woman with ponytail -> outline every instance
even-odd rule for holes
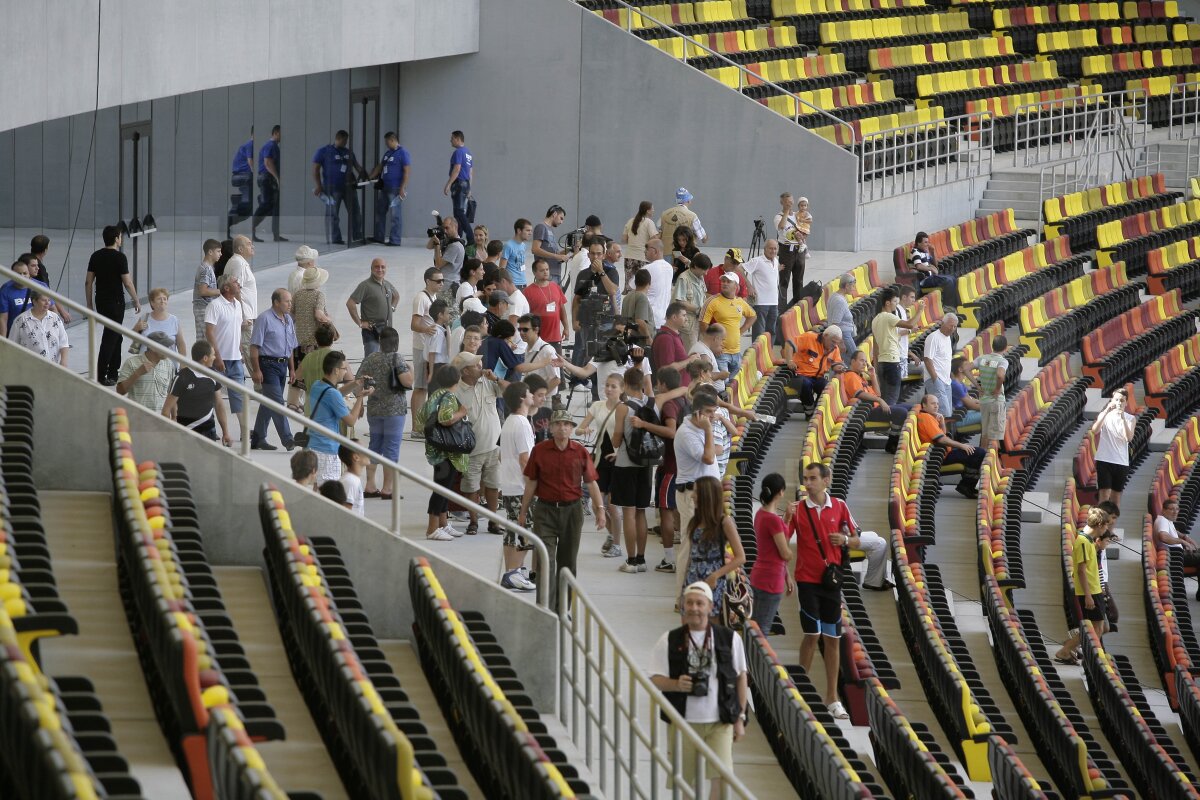
[[[795,590],[794,580],[788,567],[794,553],[788,543],[789,535],[787,525],[778,508],[786,489],[786,480],[778,473],[770,473],[763,478],[759,498],[762,506],[755,516],[754,523],[758,554],[750,575],[750,582],[754,597],[752,620],[758,624],[764,636],[769,634],[784,594],[791,595]]]

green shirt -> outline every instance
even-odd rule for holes
[[[432,394],[415,416],[415,428],[423,431],[430,415],[436,412],[439,422],[446,423],[457,413],[461,403],[452,391],[442,388]],[[461,473],[465,473],[469,462],[469,453],[447,453],[437,449],[426,440],[425,453],[428,464],[435,466],[448,459],[454,468]]]
[[[1007,361],[1003,355],[998,353],[984,354],[977,358],[974,363],[979,372],[979,381],[981,389],[982,398],[990,397],[997,394],[998,372],[1001,368],[1007,368]]]
[[[298,377],[303,380],[309,391],[306,391],[306,398],[305,405],[306,413],[311,413],[309,402],[311,398],[311,390],[323,377],[323,364],[325,356],[331,351],[333,347],[322,347],[308,353],[303,359],[297,369]]]
[[[1074,541],[1072,551],[1072,565],[1076,596],[1095,595],[1101,592],[1097,553],[1095,545],[1091,538],[1082,533],[1078,533]],[[1086,564],[1086,584],[1081,586],[1078,580],[1079,564]]]

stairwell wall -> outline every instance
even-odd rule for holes
[[[108,414],[113,407],[124,407],[128,412],[136,459],[181,463],[187,468],[201,519],[206,555],[213,565],[263,566],[264,543],[258,511],[258,491],[262,483],[271,483],[281,490],[298,534],[331,536],[338,544],[358,595],[380,639],[411,639],[413,618],[407,582],[411,558],[428,557],[453,606],[465,610],[485,610],[496,634],[538,708],[547,714],[556,708],[557,621],[553,615],[476,574],[442,558],[415,541],[398,537],[371,521],[356,517],[346,510],[223,447],[184,431],[176,424],[18,346],[0,338],[0,371],[4,384],[30,385],[35,392],[34,483],[41,489],[113,492],[108,441]],[[412,492],[411,506],[419,505],[424,519],[424,492]],[[87,358],[76,349],[74,358]]]

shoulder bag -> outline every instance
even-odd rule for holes
[[[401,357],[398,353],[394,353],[391,367],[388,374],[388,388],[394,393],[402,393],[408,390],[404,387],[400,377],[403,373],[399,368],[399,361]]]
[[[453,454],[461,454],[470,453],[477,444],[471,423],[465,417],[449,426],[441,425],[438,420],[438,414],[441,405],[446,395],[443,395],[438,401],[431,414],[427,417],[424,428],[426,442],[435,449],[444,453]]]
[[[821,585],[823,589],[841,591],[844,579],[844,574],[842,564],[829,563],[823,544],[818,532],[816,520],[820,518],[818,514],[815,518],[811,508],[805,500],[801,500],[810,522],[810,527],[825,567],[821,577]]]
[[[309,443],[309,434],[307,429],[293,434],[293,441],[295,445],[302,448],[306,448]],[[312,408],[309,414],[309,419],[314,419],[316,410],[318,409],[319,404],[329,389],[327,389],[319,394],[312,402]],[[334,388],[328,384],[325,385]]]

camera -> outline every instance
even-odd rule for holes
[[[368,390],[375,388],[376,382],[371,376],[367,376],[363,378],[363,388]]]
[[[443,219],[437,211],[431,212],[435,218],[436,225],[434,227],[427,229],[427,236],[438,241],[444,247],[448,240],[449,236],[444,226]]]
[[[599,362],[613,361],[619,364],[625,363],[631,357],[631,347],[642,347],[645,337],[639,335],[635,324],[630,324],[626,319],[625,323],[626,327],[622,332],[616,332],[604,341],[597,344],[593,358]]]
[[[753,220],[754,227],[755,233],[764,233],[764,220],[760,217]]]
[[[709,693],[709,686],[710,676],[708,672],[704,671],[705,672],[689,673],[692,683],[692,687],[689,695],[695,697],[706,697]]]

